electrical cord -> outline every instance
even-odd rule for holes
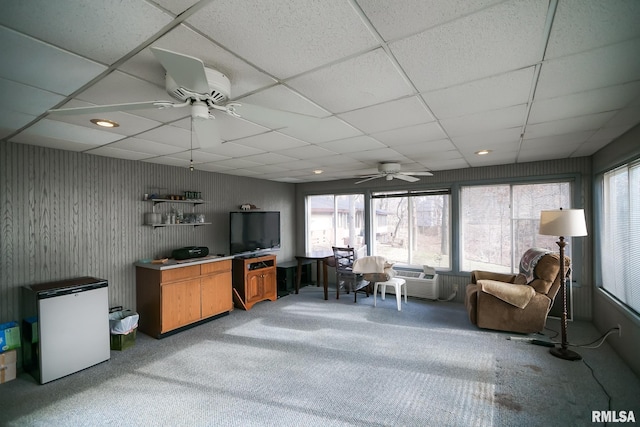
[[[610,411],[612,410],[611,403],[611,397],[602,383],[598,380],[592,367],[587,363],[585,359],[582,359],[583,363],[588,367],[591,372],[592,376],[594,379],[599,385],[607,397],[608,405],[608,410]]]
[[[577,344],[567,343],[567,345],[574,347],[584,348],[591,349],[599,348],[604,342],[608,336],[617,331],[618,331],[618,327],[613,327],[615,328],[612,328],[603,335],[595,340],[589,343],[583,344]],[[600,341],[597,345],[593,346],[591,345],[599,341]]]

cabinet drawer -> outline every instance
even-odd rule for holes
[[[225,260],[223,261],[216,261],[208,263],[202,264],[200,265],[201,269],[201,274],[203,275],[207,274],[227,271],[231,271],[231,260]]]
[[[189,266],[171,269],[162,271],[161,278],[162,283],[169,282],[188,278],[192,278],[200,275],[200,265],[195,265],[193,266]]]

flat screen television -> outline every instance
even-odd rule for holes
[[[279,250],[281,245],[280,232],[280,212],[274,211],[239,211],[235,212],[230,212],[229,221],[230,219],[230,252],[232,255],[270,250]]]

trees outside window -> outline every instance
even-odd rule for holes
[[[413,265],[428,265],[444,269],[451,269],[450,240],[450,218],[449,209],[450,195],[448,190],[429,193],[421,192],[412,193],[408,192],[398,193],[377,193],[372,196],[373,206],[373,254],[386,257],[390,261]]]
[[[359,247],[364,244],[364,195],[360,194],[353,195],[315,195],[307,197],[307,250],[311,251],[322,250],[331,250],[332,246],[344,246]]]
[[[571,186],[569,182],[554,182],[535,184],[516,184],[465,186],[461,188],[461,202],[460,223],[461,271],[469,271],[477,269],[508,273],[517,272],[522,254],[528,249],[534,247],[545,248],[553,252],[557,251],[557,237],[538,235],[540,210],[571,208]],[[567,248],[567,255],[570,256],[570,244]]]

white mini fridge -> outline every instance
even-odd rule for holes
[[[25,303],[29,305],[37,317],[38,327],[38,340],[31,348],[33,354],[25,357],[25,369],[29,370],[41,384],[66,376],[110,359],[110,338],[108,316],[108,281],[92,277],[81,277],[64,281],[25,286]],[[25,350],[30,351],[29,347],[25,345]]]

